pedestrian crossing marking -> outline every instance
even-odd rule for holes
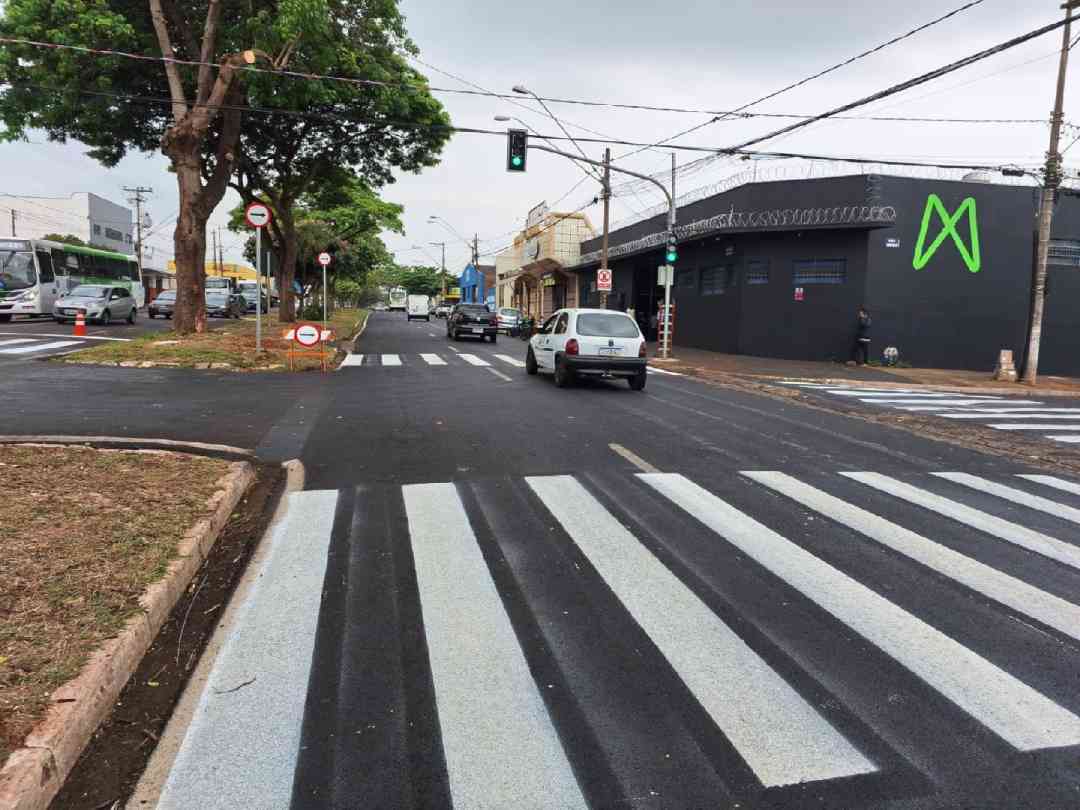
[[[439,355],[430,353],[421,353],[421,357],[428,365],[437,366],[443,366],[447,365],[446,361],[442,359]]]
[[[402,361],[399,355],[395,354],[383,354],[381,357],[381,366],[402,366]]]
[[[491,365],[489,363],[476,355],[467,353],[462,353],[458,355],[468,363],[474,366],[478,366],[482,367]]]
[[[843,476],[981,531],[1041,555],[1073,567],[1080,569],[1080,546],[1075,546],[1023,526],[973,508],[895,479],[874,472],[840,472]]]
[[[1074,425],[1057,425],[1037,424],[1015,423],[994,423],[987,426],[998,430],[1015,431],[1040,430],[1047,431],[1076,431],[1080,426]]]
[[[587,807],[484,559],[455,486],[450,483],[408,485],[402,488],[407,516],[449,779],[455,807],[519,807],[524,800],[543,796],[544,807],[581,808]]]
[[[17,355],[63,348],[76,345],[81,345],[82,341],[58,341],[43,343],[36,343],[32,345],[24,346],[19,346],[12,348],[0,348],[0,354],[7,355]]]
[[[994,413],[941,413],[936,415],[952,419],[972,420],[976,419],[989,420],[1007,418],[1042,420],[1073,421],[1080,420],[1080,415],[1072,416],[1049,413],[1024,413],[1007,411]]]
[[[1035,510],[1044,512],[1080,525],[1080,510],[1054,501],[972,475],[959,472],[938,472],[936,476],[1021,505]]]
[[[644,629],[719,728],[725,734],[765,786],[776,786],[871,773],[878,768],[857,750],[664,565],[571,476],[526,477],[528,484],[596,569],[635,620]],[[785,718],[783,724],[773,722],[777,712]]]
[[[678,474],[638,474],[639,478],[883,651],[1017,749],[1024,751],[1080,744],[1080,719],[1042,694],[842,572]]]
[[[1080,435],[1071,435],[1069,436],[1052,436],[1046,437],[1055,441],[1065,443],[1080,443]]]
[[[780,472],[742,472],[744,476],[788,497],[797,503],[861,534],[1020,613],[1031,617],[1075,639],[1080,640],[1080,606],[1073,604],[894,523]],[[945,473],[941,476],[961,475],[957,473]]]
[[[517,368],[524,368],[526,363],[510,356],[503,354],[495,354],[494,357]]]
[[[18,344],[22,344],[30,342],[36,342],[35,339],[29,338],[18,338],[20,339],[0,340],[0,346],[8,346]]]
[[[1080,495],[1080,484],[1075,483],[1052,476],[1037,474],[1025,474],[1017,476],[1023,479],[1044,485],[1065,492],[1076,495]]]
[[[354,366],[362,366],[365,355],[363,354],[348,354],[345,358],[341,366],[341,367]]]

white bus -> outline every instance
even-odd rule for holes
[[[388,307],[389,311],[406,311],[408,295],[406,290],[402,288],[395,288],[389,291],[389,302]]]
[[[52,317],[55,299],[81,284],[105,284],[124,287],[129,290],[140,308],[145,305],[145,293],[140,270],[134,256],[103,250],[34,239],[0,238],[0,323],[8,322],[16,315]]]

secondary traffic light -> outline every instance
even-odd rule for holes
[[[674,264],[677,259],[677,245],[675,235],[669,235],[665,253],[665,260],[667,264]]]
[[[522,172],[526,171],[526,164],[528,140],[528,134],[526,130],[518,129],[509,129],[507,132],[508,136],[507,149],[507,171]]]

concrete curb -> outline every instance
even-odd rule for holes
[[[139,601],[143,611],[130,619],[118,636],[105,642],[91,657],[79,674],[54,692],[47,715],[26,738],[24,747],[12,753],[0,773],[0,807],[4,810],[45,810],[58,792],[99,725],[112,709],[122,689],[134,672],[176,603],[189,585],[236,506],[255,480],[254,468],[248,462],[234,462],[209,501],[213,514],[200,520],[186,532],[178,547],[178,556],[170,565],[164,577],[147,588]]]
[[[370,310],[365,318],[364,322],[360,329],[350,342],[354,349],[356,341],[360,339],[370,322],[372,313]],[[344,354],[340,362],[336,366],[332,371],[338,371],[342,366],[342,364],[347,356],[353,352],[347,349],[343,349]]]
[[[246,457],[253,456],[253,451],[243,448],[227,445],[196,442],[188,442],[159,438],[139,438],[108,436],[27,435],[0,435],[0,444],[22,444],[26,443],[76,445],[86,445],[135,449],[152,448],[179,451],[195,451],[199,453],[218,453]]]

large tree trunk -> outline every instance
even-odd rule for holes
[[[201,178],[197,157],[194,165],[175,165],[180,198],[180,212],[174,232],[174,246],[176,266],[177,298],[174,319],[174,330],[181,334],[201,333],[206,331],[207,325],[204,290],[205,285],[206,218],[202,216],[197,201],[202,188]]]
[[[283,215],[279,213],[279,223],[282,237],[281,288],[281,305],[279,309],[279,323],[292,323],[296,321],[296,301],[293,285],[296,275],[296,262],[299,251],[299,240],[292,217],[287,214]]]

